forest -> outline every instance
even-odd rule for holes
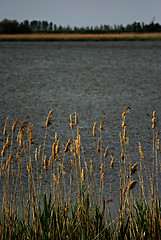
[[[19,22],[16,20],[3,19],[0,23],[0,34],[15,34],[22,33],[20,34],[31,33],[81,33],[85,34],[94,33],[132,33],[144,33],[161,32],[161,25],[158,23],[154,23],[154,19],[148,24],[143,23],[145,22],[133,22],[132,24],[128,24],[125,26],[121,25],[123,24],[111,26],[107,24],[96,26],[77,27],[77,26],[72,27],[68,25],[66,26],[59,25],[52,23],[54,22],[42,21],[35,20],[31,21],[25,20],[23,22]]]

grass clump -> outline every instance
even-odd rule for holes
[[[1,186],[2,199],[0,219],[0,239],[114,239],[161,239],[161,209],[159,196],[160,152],[159,132],[156,128],[156,111],[153,112],[152,121],[152,136],[153,140],[152,153],[152,164],[151,168],[147,167],[144,160],[145,158],[142,143],[138,143],[138,152],[141,158],[133,164],[129,156],[129,139],[127,135],[127,129],[126,118],[131,108],[126,107],[122,114],[122,130],[120,133],[120,159],[115,159],[114,155],[108,156],[109,146],[104,146],[102,134],[104,130],[104,118],[102,118],[99,127],[96,121],[93,126],[93,144],[93,151],[90,159],[86,159],[83,149],[83,145],[79,125],[77,113],[75,111],[74,118],[71,114],[69,126],[71,130],[71,135],[65,144],[61,142],[57,132],[55,132],[55,138],[51,144],[51,153],[47,152],[46,147],[47,134],[53,124],[52,120],[53,108],[49,113],[46,120],[43,147],[36,145],[33,136],[33,126],[29,120],[29,116],[25,117],[22,122],[18,119],[14,122],[10,132],[8,129],[8,117],[6,120],[3,132],[3,144],[1,148],[0,182]],[[118,198],[112,190],[112,176],[120,182]],[[106,198],[105,177],[109,177],[109,199]],[[114,171],[116,160],[119,171]],[[107,167],[107,157],[110,161]]]

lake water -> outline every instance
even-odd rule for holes
[[[36,146],[43,143],[46,118],[49,112],[53,107],[53,124],[50,129],[47,139],[50,144],[47,148],[51,151],[51,144],[54,139],[54,134],[56,130],[62,141],[66,142],[71,133],[69,126],[69,115],[76,111],[78,115],[80,131],[82,137],[82,141],[87,162],[89,162],[92,151],[92,129],[95,121],[100,122],[102,117],[105,117],[105,129],[103,132],[103,144],[109,146],[109,155],[108,160],[110,164],[110,154],[116,155],[116,166],[120,153],[119,134],[122,122],[121,115],[125,106],[130,106],[131,110],[128,115],[127,120],[128,135],[130,139],[131,162],[134,163],[139,160],[138,147],[138,142],[143,140],[143,148],[147,163],[150,165],[151,161],[152,137],[151,120],[153,111],[156,110],[157,125],[157,129],[161,130],[161,42],[151,42],[146,42],[49,42],[0,42],[0,129],[1,133],[0,140],[0,144],[1,150],[3,145],[3,138],[2,133],[6,117],[9,117],[9,125],[11,126],[18,117],[22,120],[26,114],[30,114],[30,119],[34,127],[34,137]],[[106,172],[108,176],[109,169],[108,162]],[[104,183],[108,183],[108,178]]]

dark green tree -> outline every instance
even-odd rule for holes
[[[53,30],[53,23],[51,21],[49,24],[49,31],[52,32]]]
[[[30,29],[35,32],[36,31],[38,31],[38,27],[39,23],[37,20],[34,20],[30,22]]]
[[[42,31],[47,32],[48,28],[48,24],[49,25],[47,21],[42,21]]]

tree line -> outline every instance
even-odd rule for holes
[[[24,21],[19,23],[17,20],[13,20],[3,19],[0,23],[0,33],[3,34],[11,34],[24,33],[22,34],[29,33],[120,33],[133,32],[137,33],[154,32],[161,32],[161,25],[158,23],[154,23],[154,19],[150,24],[145,24],[144,22],[140,23],[141,22],[133,22],[132,24],[128,24],[125,26],[121,25],[117,25],[111,26],[106,24],[98,26],[93,26],[79,27],[73,26],[75,27],[70,27],[69,25],[65,26],[53,24],[53,22],[43,21],[39,21],[35,20],[31,21],[25,20]]]

